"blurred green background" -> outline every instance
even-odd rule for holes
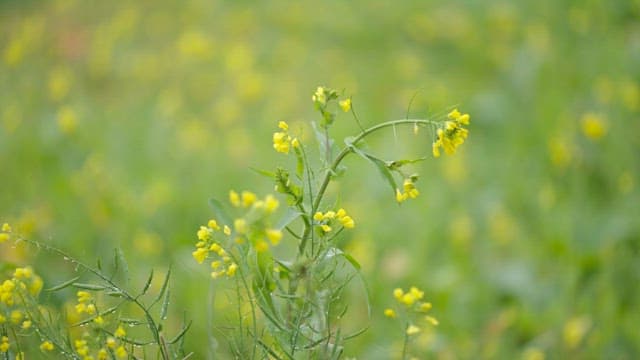
[[[399,207],[373,168],[352,157],[347,161],[350,171],[339,183],[343,203],[359,225],[343,242],[363,266],[374,310],[370,331],[349,343],[346,354],[363,359],[385,359],[401,345],[402,329],[382,315],[382,310],[393,303],[392,288],[416,285],[425,290],[441,325],[418,338],[414,353],[436,358],[536,359],[583,358],[632,359],[640,357],[640,198],[638,190],[640,135],[640,1],[333,1],[24,1],[0,1],[0,222],[10,222],[28,237],[50,242],[89,262],[119,246],[127,255],[134,281],[143,285],[148,269],[165,270],[171,262],[175,270],[172,307],[179,321],[183,310],[195,321],[186,343],[201,359],[207,355],[207,271],[191,259],[196,228],[213,214],[206,201],[212,197],[225,198],[229,189],[250,189],[262,195],[272,191],[272,184],[247,169],[251,166],[270,169],[285,160],[271,148],[271,135],[280,119],[296,126],[317,118],[310,98],[317,85],[328,85],[352,94],[356,110],[365,125],[405,117],[412,95],[411,117],[431,117],[455,106],[471,114],[470,138],[456,156],[429,160],[418,165],[420,197]],[[416,138],[408,127],[374,137],[369,145],[384,158],[430,155],[431,139],[426,131]],[[46,254],[4,247],[0,258],[34,265],[50,285],[68,278],[70,272]],[[335,135],[339,140],[358,131],[349,115],[340,115]]]

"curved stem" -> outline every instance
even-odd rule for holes
[[[331,180],[332,175],[345,157],[354,151],[351,147],[348,146],[343,148],[326,171],[323,179],[313,202],[312,208],[310,210],[311,217],[316,212]],[[403,119],[399,120],[393,120],[381,123],[364,130],[356,136],[352,143],[354,145],[365,138],[369,135],[382,129],[398,125],[412,124],[433,125],[437,123],[436,121],[421,119]],[[305,250],[311,227],[307,226],[305,229],[299,249],[299,254],[303,254]]]

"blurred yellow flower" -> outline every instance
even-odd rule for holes
[[[587,113],[582,116],[581,122],[583,134],[588,138],[592,140],[598,140],[605,136],[607,132],[607,126],[606,122],[602,116],[594,113]]]
[[[345,112],[349,112],[351,109],[352,102],[351,98],[347,98],[347,99],[340,101],[339,100],[339,105],[341,109]]]

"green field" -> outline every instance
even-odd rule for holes
[[[443,118],[454,106],[472,115],[468,139],[455,156],[431,157],[431,134],[414,135],[411,127],[399,127],[369,139],[369,149],[387,160],[429,156],[411,169],[420,174],[420,196],[399,206],[374,167],[355,157],[347,159],[348,172],[328,190],[348,209],[358,226],[342,236],[339,244],[357,259],[370,296],[371,318],[355,314],[352,321],[370,329],[347,343],[344,358],[398,359],[404,330],[382,313],[393,302],[392,289],[414,285],[423,289],[440,324],[423,332],[413,344],[413,354],[422,359],[639,359],[640,355],[640,0],[537,1],[264,1],[34,1],[0,0],[0,223],[8,222],[25,237],[58,247],[87,263],[108,262],[115,248],[123,249],[133,287],[142,287],[152,267],[159,274],[172,267],[170,326],[177,329],[184,314],[193,321],[184,345],[198,359],[227,357],[223,331],[208,328],[221,318],[211,318],[210,275],[192,256],[198,227],[214,215],[208,199],[226,199],[229,189],[273,193],[273,183],[249,168],[274,169],[278,164],[296,165],[272,149],[272,135],[281,120],[302,131],[301,138],[315,149],[310,122],[320,120],[310,97],[321,84],[353,96],[353,106],[364,126],[402,118]],[[0,243],[0,264],[32,264],[48,287],[74,277],[74,266],[45,251]],[[350,114],[340,113],[332,130],[338,144],[360,130]],[[42,296],[56,306],[76,302],[73,291]],[[215,302],[216,310],[234,309],[220,296]],[[284,237],[282,247],[294,246],[294,239]],[[210,339],[211,331],[218,341],[216,349]]]

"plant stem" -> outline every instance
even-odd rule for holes
[[[310,218],[316,212],[331,180],[331,178],[342,161],[346,156],[353,152],[352,148],[348,146],[343,148],[326,171],[323,179],[313,202],[312,208],[310,210]],[[433,125],[437,123],[437,121],[421,119],[402,119],[398,120],[392,120],[375,125],[359,133],[352,142],[354,146],[369,135],[382,129],[398,125],[412,124]],[[303,254],[305,250],[307,241],[311,230],[311,226],[307,226],[303,235],[302,238],[299,249],[299,255]]]

